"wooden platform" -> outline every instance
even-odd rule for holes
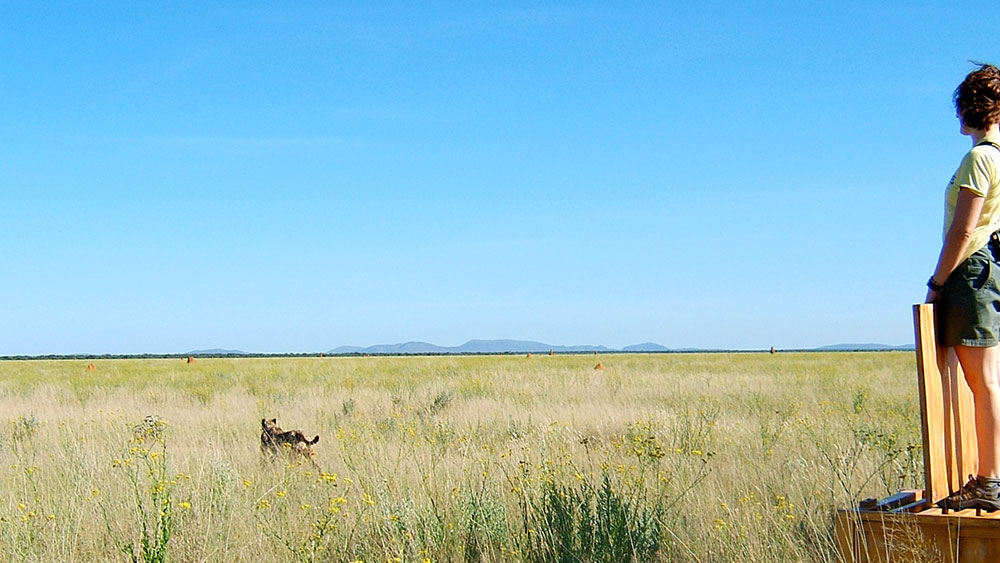
[[[850,562],[886,562],[935,561],[971,563],[1000,561],[1000,512],[978,514],[975,510],[943,511],[934,504],[960,488],[977,469],[978,454],[976,445],[972,396],[953,352],[937,347],[934,337],[934,319],[932,305],[920,304],[913,307],[916,342],[917,371],[922,427],[925,475],[925,490],[904,491],[880,501],[863,500],[857,508],[838,511],[836,518],[836,541],[840,559]]]
[[[933,561],[969,563],[1000,562],[1000,512],[984,513],[979,516],[971,510],[949,512],[946,516],[939,508],[933,507],[914,513],[900,513],[865,511],[856,509],[838,511],[836,524],[838,553],[844,561],[871,562],[916,562]]]

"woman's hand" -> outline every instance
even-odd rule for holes
[[[929,288],[925,299],[925,303],[934,303],[938,301],[940,297],[940,292]]]

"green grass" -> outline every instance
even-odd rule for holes
[[[96,371],[86,371],[87,361],[5,361],[0,367],[0,488],[8,493],[0,506],[0,557],[15,561],[123,560],[292,561],[836,561],[832,526],[834,509],[855,505],[858,499],[919,486],[922,469],[913,353],[649,355],[258,359],[95,361]],[[277,416],[280,426],[322,435],[313,464],[265,463],[259,452],[260,418]]]

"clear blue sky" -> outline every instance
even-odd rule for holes
[[[667,2],[354,4],[300,1],[247,3],[6,3],[0,10],[0,249],[0,354],[173,353],[216,347],[256,352],[302,352],[416,340],[454,346],[474,338],[533,339],[556,345],[656,342],[669,347],[794,348],[847,342],[912,343],[911,304],[921,300],[940,245],[944,186],[970,142],[959,134],[950,96],[975,59],[1000,62],[999,13],[993,3]]]

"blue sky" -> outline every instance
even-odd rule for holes
[[[25,3],[0,7],[0,81],[0,249],[0,354],[173,353],[216,347],[256,352],[302,352],[413,340],[453,346],[474,338],[511,338],[617,347],[650,340],[669,347],[796,348],[846,342],[912,343],[911,304],[921,300],[940,245],[944,186],[970,142],[959,134],[950,95],[975,60],[1000,61],[998,13],[990,3],[641,3],[389,3],[263,2],[259,3]]]

